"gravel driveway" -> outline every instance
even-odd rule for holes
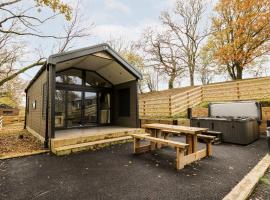
[[[252,144],[247,146],[243,146],[227,144],[214,145],[213,149],[214,153],[212,158],[206,158],[191,165],[186,166],[183,170],[177,172],[174,167],[175,152],[171,149],[163,149],[155,152],[136,156],[132,155],[132,143],[128,143],[120,145],[116,145],[92,152],[88,152],[60,157],[46,154],[0,161],[0,199],[3,200],[23,199],[27,200],[32,199],[46,200],[51,199],[95,199],[99,200],[108,199],[118,200],[123,199],[154,199],[164,199],[168,200],[179,199],[222,199],[267,152],[266,138],[261,138]]]

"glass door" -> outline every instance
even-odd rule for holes
[[[68,128],[73,127],[78,127],[83,126],[82,119],[82,92],[80,91],[67,91],[67,126]]]
[[[97,93],[95,92],[84,92],[84,113],[83,111],[84,119],[84,125],[89,126],[93,126],[97,125]]]
[[[106,92],[103,92],[99,93],[99,105],[100,117],[100,121],[99,119],[100,124],[110,124],[111,122],[111,97],[110,93]]]
[[[58,128],[62,128],[66,125],[65,124],[65,93],[66,95],[65,90],[56,90],[55,95],[55,127]]]

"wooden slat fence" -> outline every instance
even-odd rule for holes
[[[24,122],[25,118],[24,116],[20,115],[18,116],[2,116],[2,126],[3,126],[15,123]]]
[[[0,131],[3,127],[3,116],[0,116]]]
[[[152,98],[149,94],[147,98],[139,98],[139,111],[140,117],[167,116],[176,116],[186,111],[187,107],[193,107],[203,102],[227,101],[240,100],[253,100],[270,99],[270,77],[263,77],[265,78],[249,79],[238,81],[234,81],[205,85],[192,88],[183,92],[177,92],[177,91],[173,94],[162,96],[162,92],[159,97],[156,93]]]

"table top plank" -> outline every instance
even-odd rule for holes
[[[144,134],[132,134],[130,135],[136,138],[145,139],[147,139],[151,141],[164,144],[170,146],[175,147],[179,147],[184,149],[188,147],[190,145],[188,144],[179,142],[170,140],[166,140],[161,138],[152,137]]]
[[[152,123],[154,124],[144,124],[142,127],[144,128],[160,130],[164,129],[168,130],[181,132],[191,134],[198,134],[204,132],[208,130],[207,128],[191,127],[176,125],[161,124],[157,123]]]

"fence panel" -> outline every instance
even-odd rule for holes
[[[0,116],[0,131],[3,127],[3,116]]]
[[[265,78],[249,79],[238,81],[233,81],[221,83],[217,83],[195,87],[189,88],[183,91],[179,91],[175,90],[171,93],[167,92],[167,94],[162,96],[155,93],[151,98],[151,95],[139,99],[139,113],[140,117],[153,116],[173,116],[178,115],[186,111],[187,108],[195,106],[203,102],[227,101],[242,100],[251,100],[270,99],[270,77],[263,77]]]

